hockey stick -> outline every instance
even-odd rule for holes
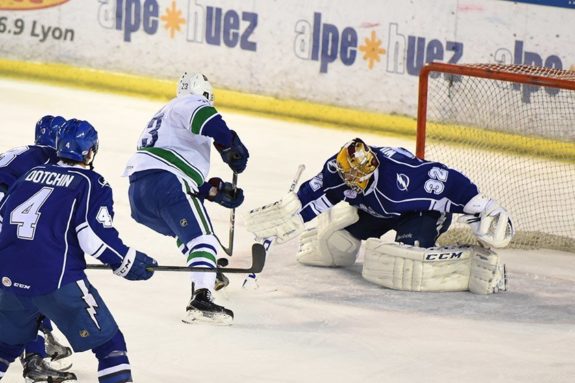
[[[248,268],[207,268],[197,267],[175,266],[165,266],[159,265],[147,268],[148,270],[161,271],[206,272],[238,273],[254,273],[252,274],[260,273],[264,267],[266,259],[266,251],[263,245],[255,242],[252,246],[252,265]],[[109,270],[111,269],[109,265],[99,264],[88,264],[85,269],[102,270]]]
[[[294,191],[305,168],[305,164],[300,164],[293,179],[288,192],[292,192]],[[246,285],[250,284],[248,281],[252,280],[252,283],[257,283],[255,273],[249,273],[245,278],[243,284],[242,282],[242,287],[246,287]],[[273,241],[273,238],[268,238],[263,241],[262,246],[267,253]]]
[[[228,247],[223,246],[223,245],[217,237],[218,241],[220,245],[224,251],[228,256],[232,256],[233,251],[233,247],[235,228],[235,208],[233,208],[230,213],[230,225],[229,232]],[[234,188],[234,192],[236,190],[237,186],[238,173],[234,172],[233,175],[232,184]]]

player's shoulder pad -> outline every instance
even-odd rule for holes
[[[110,188],[110,185],[102,175],[92,170],[91,172],[94,174],[94,178],[97,180],[97,184],[101,186],[103,188]]]
[[[173,107],[176,108],[181,107],[197,109],[202,107],[206,107],[215,108],[211,105],[207,99],[201,96],[189,94],[188,95],[182,96],[176,98],[171,101]]]
[[[98,181],[99,184],[103,187],[108,187],[109,189],[110,185],[105,179],[103,176],[99,176]]]
[[[90,179],[93,185],[98,185],[103,188],[110,188],[109,184],[102,175],[97,172],[93,170],[87,169],[83,169],[83,173]]]
[[[416,158],[414,154],[408,150],[402,147],[379,147],[371,149],[375,152],[384,156],[388,158],[403,158],[414,159]]]

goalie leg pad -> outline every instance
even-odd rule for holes
[[[470,270],[470,262],[473,252],[471,248],[458,247],[421,248],[407,245],[392,243],[385,243],[378,239],[368,239],[366,243],[365,256],[362,276],[369,281],[388,288],[409,291],[464,291],[468,289]]]
[[[354,264],[361,245],[361,241],[353,236],[348,232],[342,229],[358,221],[359,217],[356,208],[352,207],[348,203],[342,202],[319,216],[317,226],[304,232],[300,239],[300,246],[296,258],[301,264],[316,266],[326,266],[330,267],[339,266],[346,267]]]
[[[468,246],[454,247],[456,246],[423,248],[393,243],[385,243],[378,239],[369,239],[366,243],[365,257],[362,275],[366,280],[388,288],[407,291],[434,291],[438,292],[453,291],[469,291],[479,294],[490,294],[494,292],[505,290],[503,268],[499,263],[499,257],[495,253],[483,248]]]
[[[499,255],[491,250],[483,248],[475,248],[476,252],[471,263],[471,270],[469,284],[469,290],[474,293],[483,295],[495,293],[507,290],[507,282],[506,278],[505,265],[501,264]]]

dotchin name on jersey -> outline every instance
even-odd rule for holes
[[[41,170],[33,170],[26,176],[25,180],[31,182],[45,184],[51,186],[58,186],[67,187],[71,184],[75,177],[69,174],[62,174],[53,172],[49,172]]]

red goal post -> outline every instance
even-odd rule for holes
[[[484,194],[496,199],[509,210],[514,220],[517,234],[511,246],[522,248],[550,248],[575,252],[575,72],[534,66],[490,64],[467,64],[462,65],[431,63],[423,67],[419,79],[419,91],[416,153],[418,157],[441,162],[466,174]],[[440,238],[440,243],[474,243],[473,237],[466,225],[454,224],[452,228]]]

